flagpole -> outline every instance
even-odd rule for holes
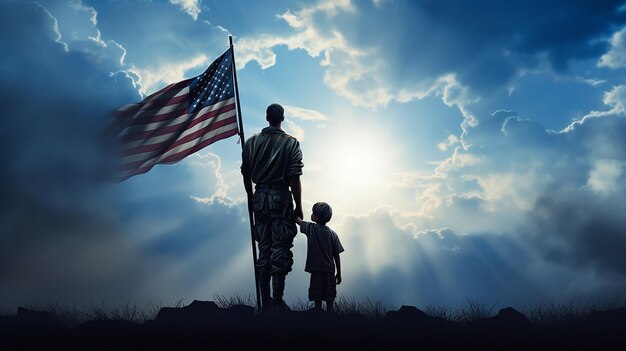
[[[239,129],[239,134],[242,151],[242,162],[246,162],[243,157],[245,139],[244,134],[243,123],[241,111],[241,106],[239,96],[237,78],[235,59],[234,49],[232,37],[230,34],[229,39],[230,48],[232,51],[232,59],[234,79],[234,83]],[[251,236],[252,248],[255,285],[256,293],[257,311],[261,312],[261,306],[260,293],[257,272],[256,273],[257,252],[254,237],[254,221],[252,205],[248,199],[247,204],[249,217]],[[244,184],[250,184],[250,189],[252,184],[250,175],[243,175]]]

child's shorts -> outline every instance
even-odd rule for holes
[[[311,272],[310,282],[310,286],[308,291],[309,297],[309,301],[326,301],[333,300],[336,296],[336,285],[335,274],[331,272]]]

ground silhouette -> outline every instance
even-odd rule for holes
[[[539,327],[534,324],[523,314],[510,307],[502,309],[495,316],[461,324],[429,315],[413,306],[403,306],[396,311],[390,311],[382,318],[369,318],[357,313],[331,314],[318,310],[273,312],[257,314],[253,307],[242,305],[221,308],[214,302],[197,300],[186,306],[161,308],[155,318],[139,323],[122,320],[92,320],[70,327],[55,319],[54,314],[19,307],[16,315],[0,317],[0,349],[47,349],[63,347],[67,349],[246,349],[327,350],[386,349],[528,350],[558,349],[577,350],[597,349],[608,350],[626,350],[626,307],[593,313],[589,318],[567,324]]]

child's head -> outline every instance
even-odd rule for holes
[[[313,205],[311,219],[315,222],[319,224],[325,224],[331,220],[332,214],[332,209],[327,203],[323,202],[318,202]]]

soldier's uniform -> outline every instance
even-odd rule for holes
[[[270,303],[270,275],[272,283],[273,297],[275,301],[282,302],[286,274],[291,270],[293,262],[293,254],[290,250],[293,246],[293,239],[297,232],[293,217],[293,206],[292,195],[289,189],[289,178],[302,175],[302,153],[298,141],[278,128],[269,126],[263,129],[261,133],[254,135],[245,142],[243,155],[244,161],[242,168],[242,173],[250,177],[256,185],[252,201],[255,220],[254,235],[259,247],[259,255],[256,266],[257,273],[264,307]]]

